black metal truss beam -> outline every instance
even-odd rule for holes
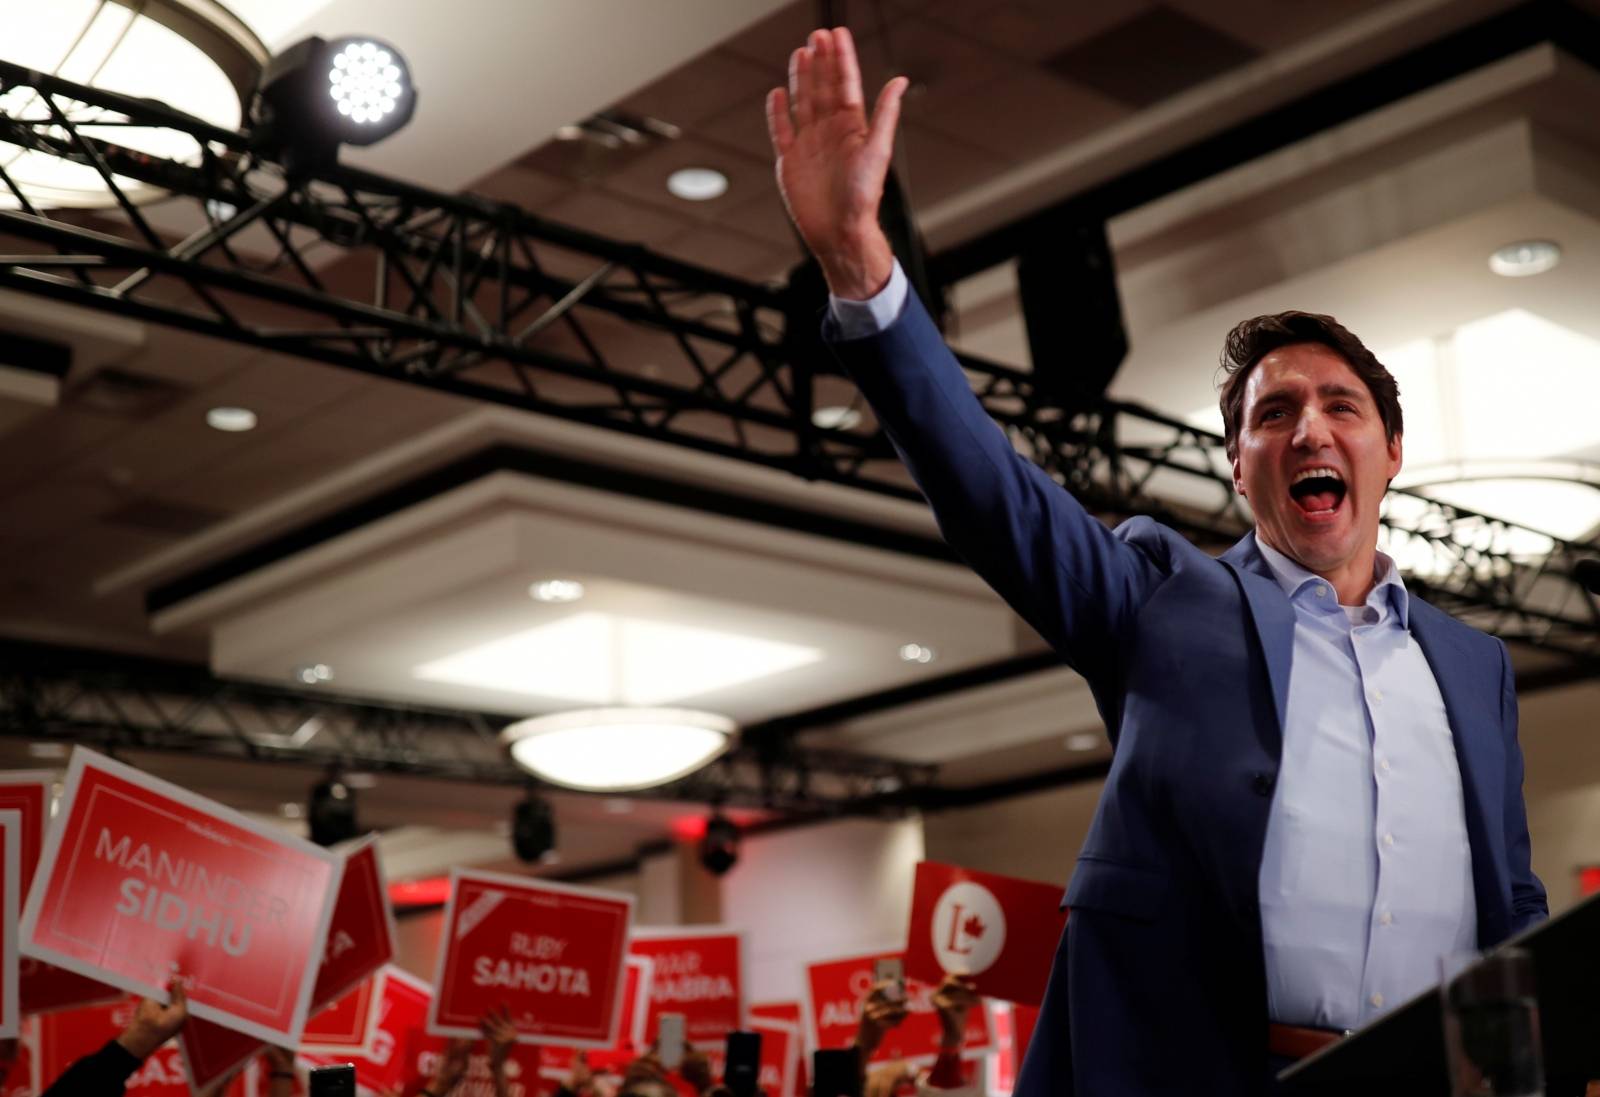
[[[99,748],[182,753],[191,756],[361,770],[485,784],[528,785],[531,778],[508,760],[497,734],[513,717],[383,702],[218,678],[201,668],[163,660],[0,641],[0,737],[77,744]],[[911,803],[931,784],[936,768],[843,751],[799,748],[792,743],[746,740],[704,769],[678,782],[632,795],[680,801],[766,808],[794,816],[825,817],[854,813],[888,795],[902,795]]]
[[[806,357],[812,319],[778,292],[542,220],[513,207],[448,195],[338,166],[315,177],[289,176],[251,148],[248,136],[212,128],[162,106],[86,88],[0,62],[0,93],[2,103],[42,104],[0,115],[0,142],[90,166],[118,198],[125,223],[116,232],[92,230],[35,207],[1,168],[0,191],[23,208],[0,211],[0,236],[34,249],[0,256],[0,285],[450,392],[651,438],[868,490],[912,497],[887,441],[872,428],[820,429],[811,422],[819,363]],[[1022,371],[964,356],[976,394],[1019,449],[1106,517],[1154,513],[1204,544],[1222,544],[1248,529],[1218,437],[1135,405],[1109,403],[1093,413],[1067,416]],[[1570,575],[1581,548],[1418,495],[1394,492],[1383,524],[1419,593],[1493,633],[1567,654],[1588,666],[1600,653],[1600,613]],[[601,320],[656,334],[680,356],[656,377],[609,357],[590,328]],[[123,192],[129,178],[163,187],[204,226],[177,243],[165,243]],[[193,164],[153,158],[101,140],[108,122],[183,132],[204,151]],[[229,244],[244,229],[265,226],[279,254],[263,268]],[[363,292],[324,280],[341,262],[362,273]],[[543,338],[559,330],[582,357],[548,348]],[[574,281],[550,272],[576,260],[591,273]],[[1565,7],[1539,3],[1517,10],[1528,20]],[[315,268],[318,247],[335,249],[340,262]]]

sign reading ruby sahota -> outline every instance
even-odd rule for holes
[[[343,849],[344,869],[313,994],[313,1013],[345,998],[346,994],[395,958],[395,929],[385,881],[377,854],[377,837],[374,833]]]
[[[20,811],[0,809],[0,1038],[12,1039],[18,1037],[20,1030],[20,1006],[18,984],[18,960],[17,943],[19,915],[20,871],[22,817]]]
[[[804,1006],[808,1049],[849,1047],[855,1035],[861,1006],[873,987],[874,966],[878,960],[903,955],[897,951],[887,950],[852,957],[813,963],[806,966]],[[937,1056],[942,1029],[932,999],[935,986],[906,976],[907,1019],[889,1032],[871,1061],[880,1062],[904,1059],[914,1064],[931,1063]],[[983,1054],[993,1047],[985,1009],[973,1008],[968,1012],[962,1056]]]
[[[21,948],[29,955],[143,996],[166,1001],[166,984],[176,971],[186,977],[190,1013],[280,1045],[296,1045],[304,1025],[343,866],[337,856],[137,770],[79,748],[73,754],[56,825],[51,828],[22,921]]]
[[[645,1027],[646,1045],[655,1038],[661,1012],[684,1014],[686,1036],[689,1043],[704,1050],[722,1047],[728,1033],[740,1029],[742,1017],[742,934],[723,927],[636,928],[629,943],[629,953],[649,958],[654,964]]]
[[[935,984],[947,973],[969,978],[983,996],[1036,1006],[1042,1003],[1047,977],[1067,915],[1060,907],[1060,887],[933,862],[920,862],[916,869],[905,958],[907,974]]]
[[[508,1007],[520,1042],[603,1048],[616,1042],[621,1021],[626,949],[635,900],[629,895],[551,883],[532,878],[454,869],[427,1029],[433,1035],[478,1036],[480,1019],[493,1008]]]

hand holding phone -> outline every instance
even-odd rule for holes
[[[669,1070],[676,1070],[682,1064],[685,1048],[685,1015],[681,1013],[661,1013],[658,1019],[657,1046],[657,1055],[663,1067]]]
[[[900,1002],[905,1000],[904,962],[900,956],[881,957],[875,961],[873,981],[875,986],[890,984],[885,993],[890,1000]]]

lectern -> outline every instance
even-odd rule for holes
[[[1506,947],[1520,947],[1531,954],[1534,967],[1548,1097],[1582,1097],[1587,1079],[1600,1080],[1600,894],[1508,941]],[[1297,1063],[1279,1075],[1284,1093],[1296,1097],[1448,1097],[1450,1089],[1444,1044],[1440,995],[1436,988],[1415,997],[1345,1039]]]

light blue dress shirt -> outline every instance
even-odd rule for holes
[[[1408,628],[1409,597],[1389,557],[1378,553],[1375,586],[1363,606],[1341,607],[1330,584],[1258,540],[1258,547],[1295,610],[1296,624],[1282,756],[1269,817],[1259,883],[1269,1015],[1276,1022],[1333,1029],[1355,1028],[1437,982],[1438,956],[1477,948],[1476,907],[1459,769],[1443,701],[1430,667]],[[829,306],[842,338],[862,338],[882,331],[898,318],[909,288],[898,261],[885,288],[866,302],[832,298]]]

